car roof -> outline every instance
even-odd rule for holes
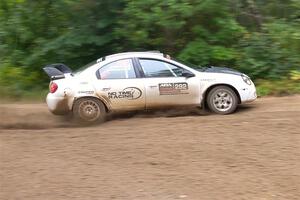
[[[167,54],[162,53],[158,51],[145,51],[141,52],[127,52],[114,54],[103,57],[98,59],[95,63],[95,64],[85,69],[88,71],[85,73],[89,73],[89,71],[91,71],[98,70],[100,66],[101,67],[111,62],[121,59],[134,58],[132,57],[142,58],[146,58],[164,60],[168,60],[168,61],[184,68],[187,67],[187,66],[181,63],[171,59],[171,57]],[[191,68],[188,69],[194,71],[192,72],[197,72],[197,71]]]
[[[154,57],[164,57],[164,54],[158,51],[146,51],[142,52],[127,52],[114,54],[103,57],[98,59],[97,62],[100,62],[106,60],[121,58],[126,57],[144,57],[142,56],[149,57],[147,56]]]

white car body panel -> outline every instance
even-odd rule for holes
[[[106,99],[106,102],[110,105],[110,109],[113,110],[129,110],[144,109],[145,107],[146,97],[144,85],[144,80],[140,78],[137,78],[133,79],[129,79],[125,80],[120,83],[120,80],[116,79],[117,80],[98,80],[98,79],[94,81],[94,87],[95,91],[97,91],[96,95]],[[134,96],[127,98],[117,98],[121,96],[123,97],[132,91],[135,93]]]
[[[238,94],[241,103],[253,101],[257,98],[255,86],[251,80],[251,86],[244,82],[240,75],[227,73],[209,72],[200,72],[173,60],[166,58],[160,53],[138,52],[133,52],[129,53],[124,53],[107,56],[105,60],[101,61],[73,76],[70,74],[65,74],[65,78],[53,81],[59,86],[55,93],[49,93],[46,100],[49,110],[55,114],[65,114],[72,111],[73,104],[76,99],[84,97],[92,97],[100,99],[105,105],[108,111],[129,110],[137,110],[165,106],[179,106],[183,105],[200,106],[204,99],[205,92],[214,85],[227,85],[234,89]],[[170,63],[192,72],[195,76],[190,78],[182,77],[170,77],[148,78],[143,77],[130,79],[110,79],[102,80],[97,78],[96,73],[99,69],[107,64],[119,60],[129,58],[144,58],[155,59]],[[168,95],[168,84],[172,83],[172,87],[184,87],[178,90],[180,94],[176,94]]]
[[[167,106],[193,105],[200,105],[200,85],[197,77],[186,78],[184,77],[168,77],[164,78],[145,78],[145,87],[147,99],[147,103],[146,107],[151,108]],[[164,86],[164,85],[168,86],[170,83],[175,85],[175,87],[183,88],[184,90],[181,95],[175,95],[177,96],[165,94],[160,91],[159,85]]]

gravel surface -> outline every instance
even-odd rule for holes
[[[0,104],[0,200],[10,199],[50,200],[76,199],[85,200],[92,199],[153,200],[183,199],[208,200],[240,200],[244,199],[257,200],[300,200],[300,96],[261,98],[251,104],[240,107],[235,114],[224,116],[205,114],[197,114],[186,111],[179,111],[148,113],[137,114],[128,118],[124,116],[115,116],[109,121],[101,125],[88,127],[81,127],[61,117],[54,116],[49,113],[45,104]]]

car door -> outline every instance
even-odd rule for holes
[[[139,64],[144,74],[145,78],[146,106],[147,108],[156,107],[167,106],[190,105],[200,105],[200,84],[199,80],[195,77],[183,77],[184,72],[188,72],[189,74],[193,75],[193,73],[187,70],[177,66],[173,64],[162,60],[145,58],[139,58]]]
[[[128,110],[145,109],[145,93],[143,79],[138,76],[137,75],[132,59],[119,59],[121,60],[114,61],[101,67],[96,73],[97,75],[97,80],[95,86],[96,91],[98,96],[105,99],[109,105],[112,110]]]

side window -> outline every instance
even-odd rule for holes
[[[136,78],[136,76],[132,61],[131,59],[122,59],[124,60],[119,60],[108,64],[104,66],[99,69],[100,78],[103,80],[110,79],[123,79]]]
[[[179,77],[182,75],[183,69],[169,63],[157,60],[145,59],[139,59],[140,63],[146,77]]]

